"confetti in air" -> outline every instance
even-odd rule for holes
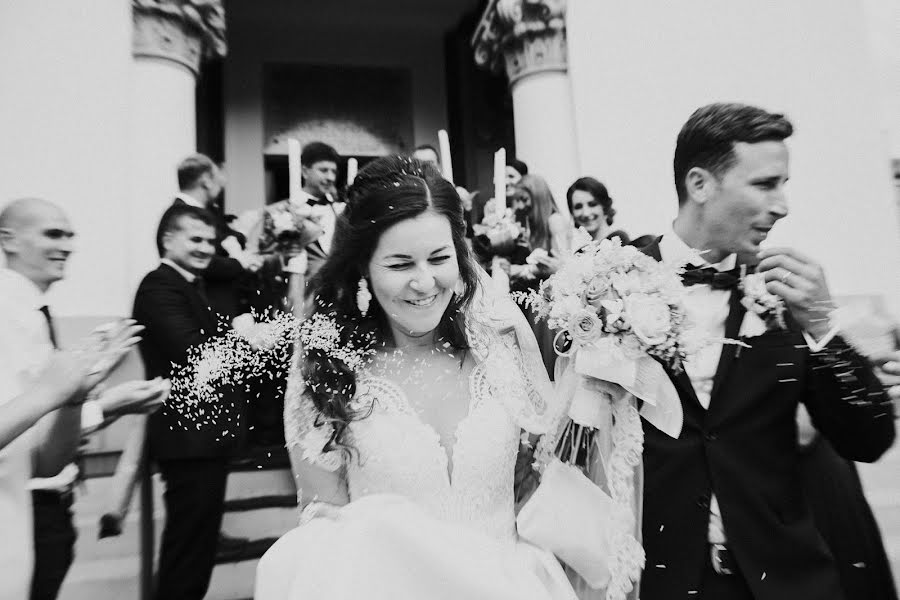
[[[178,414],[180,424],[186,428],[206,429],[214,427],[221,428],[231,403],[226,392],[232,389],[248,391],[255,378],[275,380],[284,376],[290,366],[292,344],[300,328],[300,322],[291,314],[281,313],[257,322],[253,319],[235,323],[235,328],[189,349],[184,364],[176,366],[172,376],[172,390],[165,404],[166,408]],[[235,430],[225,430],[223,436],[235,436]]]

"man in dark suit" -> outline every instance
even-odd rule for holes
[[[223,434],[225,429],[233,429],[234,415],[240,412],[240,397],[237,389],[222,390],[223,415],[219,424],[198,429],[186,416],[180,415],[171,407],[177,406],[178,398],[171,398],[169,403],[148,419],[148,445],[151,458],[158,463],[166,488],[164,499],[167,514],[159,557],[157,599],[201,599],[206,592],[214,564],[225,493],[227,459],[233,447],[233,439]],[[184,364],[189,349],[217,335],[217,323],[205,294],[203,276],[214,255],[215,231],[213,220],[207,211],[186,204],[168,209],[160,225],[162,253],[160,266],[145,276],[136,293],[133,316],[145,329],[140,349],[148,377],[170,376],[174,365]]]
[[[259,269],[262,260],[244,251],[246,241],[245,236],[229,227],[223,208],[218,204],[224,187],[224,175],[219,167],[208,157],[202,154],[192,154],[179,163],[177,171],[179,191],[170,207],[191,206],[208,211],[212,218],[216,232],[215,253],[204,275],[207,285],[206,291],[214,312],[229,321],[243,311],[239,291],[246,275]],[[162,256],[161,231],[157,231],[157,248]]]
[[[799,485],[796,418],[798,403],[804,403],[817,427],[847,459],[873,462],[891,445],[895,434],[893,408],[867,362],[845,343],[830,316],[832,301],[821,267],[802,253],[789,248],[759,249],[773,225],[789,213],[783,187],[788,178],[788,152],[784,141],[793,131],[786,117],[746,105],[716,104],[697,109],[679,133],[673,166],[680,210],[671,230],[643,250],[658,260],[687,263],[685,304],[692,321],[711,338],[740,339],[745,345],[713,344],[690,357],[681,373],[669,373],[683,405],[684,423],[680,438],[672,439],[645,421],[643,538],[648,559],[640,587],[643,600],[686,598],[780,600],[843,600],[834,560],[816,529]],[[781,324],[774,311],[758,313],[748,309],[758,297],[744,275],[755,264],[760,287],[781,299],[785,308]]]

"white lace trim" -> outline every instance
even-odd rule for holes
[[[644,440],[643,431],[635,399],[631,394],[615,398],[612,405],[614,422],[612,431],[613,449],[607,465],[608,481],[610,494],[618,509],[610,522],[614,530],[610,538],[611,546],[614,550],[609,564],[610,580],[606,593],[606,600],[624,600],[633,587],[645,565],[645,551],[636,538],[636,520],[635,471],[640,464]]]

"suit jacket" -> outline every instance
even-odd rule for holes
[[[189,349],[216,335],[217,327],[215,316],[196,288],[172,267],[163,264],[143,277],[134,300],[133,318],[145,327],[139,347],[147,377],[171,377],[173,364],[184,364]],[[235,438],[221,435],[226,428],[235,431],[242,405],[240,390],[226,389],[222,391],[223,412],[220,421],[199,430],[187,419],[165,405],[148,418],[148,438],[151,457],[158,459],[208,458],[228,455],[235,444]]]
[[[711,494],[716,494],[729,546],[756,600],[835,600],[843,598],[834,561],[814,524],[800,486],[796,415],[797,405],[803,401],[817,427],[846,459],[873,462],[892,444],[895,432],[892,406],[867,362],[838,336],[820,353],[811,353],[796,325],[785,331],[773,331],[743,340],[750,348],[725,344],[714,380],[709,409],[701,407],[687,374],[668,372],[681,398],[684,414],[684,427],[678,439],[670,438],[645,421],[643,540],[647,555],[640,596],[646,600],[693,597],[688,592],[701,589],[701,575],[710,558],[707,534]],[[725,337],[736,340],[745,311],[738,291],[733,291]],[[660,260],[659,239],[642,251]]]
[[[229,227],[223,211],[215,207],[204,209],[213,219],[216,230],[215,248],[216,252],[204,274],[207,284],[207,294],[209,298],[210,304],[215,312],[230,319],[243,312],[241,299],[239,291],[247,274],[239,261],[230,257],[222,247],[222,241],[231,236],[235,237],[243,247],[246,242],[245,236]],[[168,210],[176,206],[183,206],[187,204],[180,198],[176,198],[159,223],[161,225]]]

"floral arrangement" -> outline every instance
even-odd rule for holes
[[[580,468],[587,475],[598,473],[591,465],[602,460],[602,481],[595,481],[620,517],[611,520],[607,534],[610,549],[609,576],[603,596],[608,600],[624,600],[638,578],[646,560],[638,535],[637,507],[641,504],[634,481],[643,448],[642,416],[673,438],[679,435],[683,418],[679,396],[662,365],[676,371],[683,368],[683,362],[702,342],[692,333],[682,300],[684,289],[679,275],[684,269],[661,263],[614,238],[595,242],[582,235],[574,244],[579,249],[562,261],[561,267],[535,290],[514,295],[558,331],[554,346],[562,358],[557,368],[557,391],[564,403],[559,427],[541,439],[535,451],[535,469],[542,472],[555,460]],[[637,398],[644,401],[639,412]]]
[[[494,199],[487,201],[484,207],[484,215],[481,224],[473,225],[473,231],[476,236],[481,236],[486,241],[485,245],[492,255],[509,255],[514,251],[524,231],[521,225],[516,221],[514,211],[510,208],[505,207],[501,208]]]
[[[659,359],[675,370],[681,369],[681,363],[696,342],[687,326],[687,316],[681,300],[683,289],[678,275],[681,269],[673,269],[630,246],[623,246],[618,238],[590,242],[564,262],[558,272],[542,282],[538,290],[515,294],[518,300],[535,310],[541,318],[546,318],[551,329],[559,330],[557,341],[568,347],[568,355],[586,346],[595,346],[618,357],[633,359],[646,355]]]
[[[276,252],[282,256],[288,258],[298,255],[306,246],[314,241],[322,234],[323,230],[316,217],[313,207],[303,203],[284,202],[273,206],[266,210],[264,217],[263,230],[259,244],[263,253]]]
[[[743,295],[741,301],[747,310],[757,315],[765,324],[767,329],[787,329],[785,318],[786,307],[782,298],[769,292],[766,287],[766,282],[763,273],[747,273],[746,266],[742,266],[742,271],[739,285]]]

